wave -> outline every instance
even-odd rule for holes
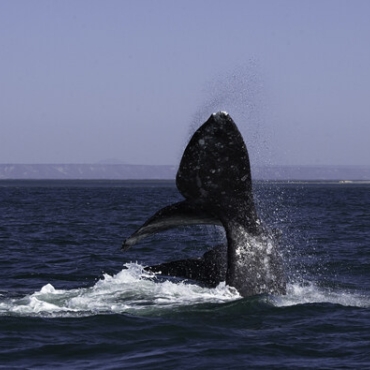
[[[46,284],[39,291],[21,298],[12,298],[0,297],[0,315],[5,316],[75,317],[80,317],[104,314],[120,314],[151,315],[159,311],[202,304],[220,304],[243,299],[234,288],[221,283],[215,288],[210,289],[185,281],[172,281],[160,278],[144,270],[144,267],[136,263],[127,263],[122,271],[112,276],[107,274],[92,287],[66,290],[56,289],[50,284]],[[261,297],[261,300],[272,306],[281,307],[314,303],[327,303],[358,307],[370,307],[370,296],[341,291],[335,291],[319,287],[312,283],[303,285],[297,284],[288,284],[287,295]]]

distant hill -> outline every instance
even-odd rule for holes
[[[269,167],[260,167],[252,168],[252,177],[261,180],[282,180],[323,181],[370,181],[370,167],[364,166],[271,166]]]
[[[0,164],[0,179],[109,179],[113,180],[128,179],[134,179],[138,180],[145,179],[174,179],[177,168],[174,166],[153,166],[139,165],[117,164],[6,164]]]
[[[161,165],[152,166],[144,165],[112,164],[0,164],[0,179],[68,179],[127,180],[132,179],[139,180],[146,179],[150,180],[159,179],[174,179],[176,175],[177,166]],[[252,167],[252,173],[253,179],[260,180],[296,180],[349,181],[370,181],[370,167],[356,166],[270,166],[266,167]]]

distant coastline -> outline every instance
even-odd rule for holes
[[[177,166],[165,165],[140,165],[118,164],[0,164],[0,180],[70,180],[174,180],[176,175]],[[252,175],[254,180],[285,181],[336,181],[344,183],[359,182],[366,182],[370,181],[370,166],[262,166],[260,167],[252,167]]]

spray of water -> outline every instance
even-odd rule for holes
[[[272,151],[268,148],[271,137],[271,127],[266,119],[268,111],[266,102],[267,98],[263,74],[257,60],[251,60],[246,63],[235,67],[229,71],[219,74],[205,84],[203,91],[204,99],[193,115],[192,123],[189,128],[189,133],[188,140],[191,135],[201,124],[207,120],[211,113],[218,111],[226,110],[231,116],[237,124],[246,142],[253,164],[262,165],[270,162],[268,155]]]

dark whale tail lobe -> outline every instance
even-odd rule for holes
[[[152,271],[157,272],[161,271],[170,275],[194,279],[214,285],[226,279],[227,284],[234,287],[244,296],[262,293],[284,292],[285,284],[276,283],[275,279],[280,279],[281,271],[276,252],[268,245],[259,250],[266,251],[255,254],[251,249],[251,244],[247,242],[246,235],[257,239],[261,233],[260,225],[253,200],[250,164],[246,146],[236,124],[226,112],[217,112],[212,115],[193,135],[184,151],[176,177],[176,186],[185,199],[181,202],[166,207],[160,210],[150,218],[122,244],[122,249],[125,250],[147,236],[179,225],[206,224],[222,225],[225,229],[228,243],[226,252],[222,253],[216,248],[208,252],[201,258],[193,260],[183,260],[166,263],[152,267]],[[251,255],[256,256],[251,263],[245,257]]]
[[[183,225],[208,224],[212,225],[222,225],[220,221],[211,214],[209,214],[201,209],[191,202],[184,200],[184,201],[167,206],[157,212],[151,217],[137,230],[128,238],[122,243],[122,250],[128,250],[130,247],[146,237],[159,232],[175,227]]]
[[[215,215],[225,224],[231,220],[236,221],[248,228],[249,232],[256,233],[257,217],[252,192],[252,182],[249,158],[246,146],[236,125],[228,113],[224,112],[218,112],[211,115],[207,121],[194,133],[185,150],[181,160],[176,179],[177,186],[181,194],[187,199],[200,205],[209,212]]]

